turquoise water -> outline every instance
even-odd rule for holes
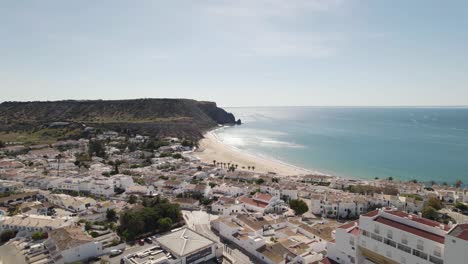
[[[366,179],[391,177],[403,180],[416,179],[422,182],[434,181],[453,183],[457,178],[468,184],[468,108],[367,108],[325,107],[259,107],[257,108],[228,108],[236,117],[242,119],[243,125],[216,131],[217,136],[223,141],[240,149],[255,154],[275,158],[294,165],[339,176]]]

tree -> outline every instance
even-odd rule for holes
[[[389,176],[391,177],[388,177],[389,182],[390,181],[393,181],[393,177]]]
[[[426,202],[425,206],[431,207],[435,209],[435,210],[439,210],[442,209],[442,202],[438,199],[435,197],[429,197],[429,198]]]
[[[260,185],[264,183],[265,181],[262,179],[260,178],[255,181],[257,185]]]
[[[460,188],[462,186],[463,182],[459,179],[460,180],[456,180],[454,184],[454,185],[456,188]]]
[[[92,156],[94,155],[98,157],[104,158],[106,153],[105,154],[105,149],[104,145],[101,141],[97,140],[91,140],[89,143],[88,152],[90,156]]]
[[[217,163],[216,160],[213,160],[213,164],[215,167]]]
[[[214,188],[217,184],[213,182],[210,182],[209,185],[211,188]]]
[[[116,220],[117,216],[116,211],[113,209],[107,209],[106,214],[106,219],[110,222],[112,222]]]
[[[60,162],[63,157],[61,153],[59,153],[56,157],[58,163],[57,168],[57,176],[59,176]]]
[[[137,201],[137,197],[134,195],[130,195],[128,201],[128,203],[133,204],[135,204]]]
[[[422,216],[425,218],[433,220],[438,220],[438,215],[437,210],[430,206],[425,206],[422,210]]]
[[[181,159],[182,157],[183,156],[179,153],[176,153],[171,156],[175,159]]]
[[[166,218],[162,218],[158,220],[158,224],[160,229],[164,231],[166,231],[170,229],[173,223],[171,219],[172,218],[164,217]]]
[[[4,142],[0,140],[0,148],[4,148],[5,147],[5,143]]]
[[[10,230],[4,230],[0,235],[0,241],[2,242],[6,242],[10,240],[10,239],[15,237],[16,235],[14,231]]]
[[[44,232],[40,231],[33,233],[31,237],[34,241],[35,241],[47,238],[48,236],[48,234]]]
[[[309,209],[306,203],[302,200],[297,199],[297,200],[292,199],[289,201],[289,205],[291,209],[293,209],[296,215],[301,215],[308,211]]]

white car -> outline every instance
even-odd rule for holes
[[[111,257],[119,255],[124,251],[118,249],[114,249],[110,251],[110,255]]]

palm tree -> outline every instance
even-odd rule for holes
[[[248,170],[250,170],[250,168],[252,167],[248,166]]]
[[[63,157],[61,153],[59,153],[56,157],[58,163],[57,170],[57,176],[59,176],[59,174],[60,162]]]
[[[213,165],[216,166],[216,160],[213,160]]]
[[[237,169],[238,168],[238,164],[235,164],[235,168]]]
[[[454,184],[454,185],[456,188],[460,188],[463,183],[461,180],[456,180]]]
[[[253,169],[251,170],[255,170],[255,166],[250,167]]]

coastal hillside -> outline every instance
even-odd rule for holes
[[[89,127],[114,130],[120,132],[135,133],[154,136],[172,136],[196,139],[202,138],[203,132],[220,124],[232,124],[237,123],[233,115],[220,108],[213,102],[208,102],[185,99],[137,99],[133,100],[90,100],[78,101],[74,100],[34,102],[4,102],[0,104],[0,140],[9,141],[23,141],[40,142],[46,139],[63,139],[77,135],[85,127]]]

